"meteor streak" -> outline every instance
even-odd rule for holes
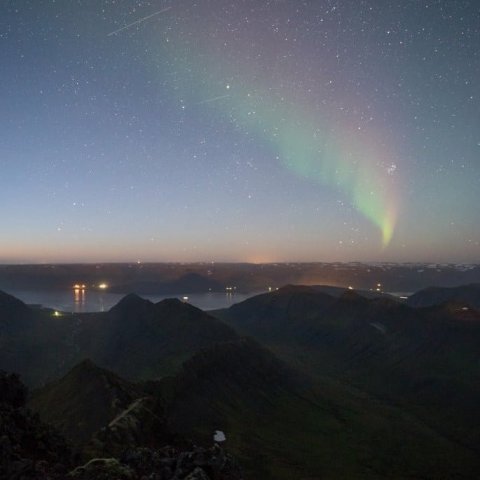
[[[111,36],[117,34],[122,31],[131,27],[132,26],[142,23],[147,20],[155,16],[165,12],[171,9],[172,7],[170,6],[163,9],[153,13],[149,15],[139,19],[133,22],[107,34],[107,36]]]
[[[228,98],[231,96],[228,94],[220,96],[219,96],[212,98],[211,98],[198,102],[198,105],[210,103],[216,101],[227,98]]]

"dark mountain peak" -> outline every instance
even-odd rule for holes
[[[155,308],[156,314],[164,318],[170,318],[173,320],[182,318],[187,317],[194,317],[207,316],[208,314],[194,306],[186,302],[180,300],[176,298],[168,298],[163,300],[162,300],[155,304]]]
[[[0,313],[5,312],[12,313],[16,313],[21,312],[23,313],[29,311],[29,309],[25,303],[13,296],[7,293],[0,290]]]
[[[302,301],[316,303],[314,304],[324,303],[328,304],[332,302],[334,298],[331,294],[320,290],[314,286],[296,285],[287,285],[280,288],[273,293],[272,297],[278,299],[283,299],[289,301],[294,298],[296,302],[302,303]]]
[[[90,358],[86,358],[74,366],[66,375],[70,375],[75,372],[99,372],[97,373],[103,372],[103,369],[102,369],[93,362]]]
[[[184,302],[183,302],[177,298],[168,298],[160,301],[155,304],[157,307],[174,308],[182,308],[187,306],[190,305]]]
[[[175,341],[172,336],[172,342],[181,342],[185,345],[188,337],[185,333],[186,329],[190,334],[192,339],[187,342],[193,341],[193,343],[203,347],[208,345],[212,342],[223,342],[237,338],[237,334],[230,326],[206,312],[188,303],[175,298],[167,298],[155,304],[155,318],[161,326],[163,331],[175,331]],[[181,338],[176,338],[178,334]],[[207,345],[203,342],[207,341]]]
[[[0,328],[9,335],[20,335],[28,329],[32,315],[32,310],[25,304],[17,298],[2,291],[0,291]],[[8,363],[2,365],[10,370],[17,370],[15,363]],[[1,349],[5,351],[5,347],[2,345]]]
[[[344,302],[369,303],[368,302],[368,300],[354,290],[347,289],[339,296],[339,301]]]
[[[69,385],[73,389],[83,389],[87,388],[87,385],[98,382],[104,386],[108,387],[115,384],[129,386],[129,384],[112,372],[101,367],[96,364],[90,359],[86,358],[74,366],[66,375],[56,382],[49,385],[57,385],[62,384],[65,386]],[[48,384],[44,389],[49,387]]]
[[[139,389],[134,385],[124,380],[113,373],[98,366],[87,358],[75,366],[63,377],[33,392],[29,405],[32,409],[38,412],[42,418],[58,428],[64,435],[75,443],[84,442],[96,431],[104,426],[122,411],[128,407],[135,399],[141,396]]]
[[[231,311],[241,311],[245,309],[249,310],[261,307],[268,308],[287,307],[291,310],[302,309],[313,303],[318,307],[321,304],[329,304],[335,299],[331,295],[318,291],[312,287],[301,285],[287,285],[272,292],[256,295],[230,307]]]
[[[163,300],[162,300],[155,304],[155,310],[157,314],[166,317],[170,317],[173,319],[178,318],[178,319],[186,317],[199,318],[208,318],[216,322],[216,320],[204,311],[187,302],[182,301],[176,298],[168,298]]]
[[[239,386],[246,385],[250,388],[254,385],[264,388],[269,384],[279,385],[290,376],[290,369],[270,351],[249,337],[245,337],[236,340],[219,343],[200,351],[184,363],[179,378],[182,382],[187,384],[189,388],[195,388],[193,384],[207,380],[213,384],[225,384],[234,383]]]
[[[280,288],[274,292],[273,291],[274,295],[280,295],[302,293],[313,293],[314,291],[311,286],[289,284]]]
[[[336,298],[307,286],[288,285],[272,293],[267,293],[252,297],[240,303],[233,305],[219,316],[235,327],[240,333],[253,336],[264,341],[286,336],[293,339],[310,328],[312,322],[316,323],[318,319],[337,302]]]
[[[117,313],[128,313],[134,311],[143,312],[154,304],[150,301],[145,299],[132,292],[124,297],[114,306],[110,310],[110,312]]]
[[[248,337],[236,340],[220,343],[200,351],[184,363],[182,369],[175,378],[164,379],[165,405],[165,414],[168,424],[175,431],[183,435],[195,433],[197,437],[206,439],[205,432],[212,432],[219,427],[225,428],[228,433],[230,422],[235,417],[243,423],[244,419],[263,418],[271,411],[278,398],[287,396],[295,402],[301,385],[305,384],[303,375],[293,370],[276,357],[272,352]]]

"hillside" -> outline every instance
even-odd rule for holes
[[[16,375],[10,374],[0,370],[0,479],[17,479],[30,478],[43,480],[48,472],[51,479],[60,479],[67,470],[70,464],[70,452],[63,438],[53,429],[40,420],[32,411],[26,408],[27,390]]]
[[[167,299],[154,304],[131,293],[110,310],[100,317],[96,315],[86,316],[77,338],[79,348],[99,364],[127,378],[135,380],[156,378],[173,372],[180,367],[181,363],[199,349],[218,342],[230,340],[237,337],[230,327],[197,308],[175,299]]]
[[[407,303],[413,307],[424,307],[442,304],[443,303],[456,303],[475,308],[480,310],[480,283],[448,288],[442,287],[430,287],[419,291],[409,297]]]
[[[83,446],[83,454],[88,458],[110,456],[120,458],[127,448],[157,448],[166,444],[186,445],[190,444],[211,445],[213,432],[218,429],[226,434],[228,448],[240,461],[247,480],[261,479],[290,480],[301,478],[401,478],[405,476],[425,478],[467,478],[478,466],[475,455],[443,437],[401,409],[384,403],[358,390],[327,378],[315,382],[278,359],[271,352],[248,338],[215,345],[201,351],[186,361],[177,375],[158,382],[135,386],[141,396],[112,419],[109,409],[104,423]],[[115,376],[84,362],[56,384],[45,389],[49,394],[50,406],[58,410],[55,420],[60,427],[70,422],[81,425],[92,417],[91,410],[102,404],[105,389],[93,390],[88,386],[95,383],[90,377],[107,377],[110,383],[121,384],[123,390],[130,387]],[[64,389],[66,385],[74,392],[88,391],[88,395],[65,399]],[[39,403],[38,393],[31,406]]]
[[[130,294],[107,313],[55,316],[49,311],[34,311],[12,302],[25,313],[25,321],[18,322],[4,314],[12,328],[1,332],[4,343],[15,342],[14,358],[31,368],[26,374],[41,372],[59,378],[58,372],[74,367],[69,373],[34,392],[30,405],[45,419],[59,427],[84,458],[109,457],[121,458],[125,449],[144,447],[156,451],[166,444],[188,449],[190,444],[210,446],[216,429],[226,434],[228,448],[241,461],[247,479],[296,480],[300,478],[366,478],[472,479],[479,470],[479,373],[480,313],[452,304],[416,309],[387,298],[368,299],[350,290],[334,297],[315,288],[291,286],[249,300],[217,313],[222,321],[176,299],[153,303]],[[241,338],[231,327],[256,338]]]
[[[33,392],[28,406],[38,412],[43,420],[54,426],[67,438],[74,444],[81,444],[87,442],[95,432],[106,425],[127,408],[138,398],[142,396],[141,390],[136,386],[125,381],[109,371],[99,368],[89,360],[85,360],[76,366],[62,378]]]
[[[165,401],[164,412],[170,429],[185,435],[192,435],[195,441],[204,441],[217,429],[225,432],[229,448],[240,459],[249,479],[348,478],[470,478],[471,473],[480,467],[474,454],[444,437],[404,410],[379,400],[357,389],[328,378],[319,378],[315,381],[289,366],[252,340],[245,339],[215,346],[200,352],[186,362],[178,375],[169,383],[164,379],[164,389],[170,394]]]
[[[20,302],[15,303],[10,296],[8,302],[0,303],[0,367],[19,373],[30,386],[40,386],[62,376],[77,363],[89,357],[97,364],[132,380],[157,378],[172,373],[180,367],[181,363],[199,349],[215,343],[235,339],[236,335],[232,328],[199,309],[174,299],[164,300],[155,304],[132,294],[126,296],[108,312],[77,314],[61,314],[57,316],[52,311],[31,309]]]
[[[7,480],[64,480],[68,479],[85,480],[139,480],[145,478],[167,480],[177,480],[181,478],[191,480],[242,480],[242,474],[237,462],[231,455],[217,445],[208,448],[197,446],[187,448],[163,443],[161,448],[138,447],[135,437],[128,436],[123,439],[123,451],[118,454],[96,450],[91,452],[95,457],[83,462],[78,453],[71,454],[64,439],[50,426],[39,420],[38,415],[26,407],[27,390],[17,376],[0,371],[0,478]],[[77,381],[87,380],[95,366],[82,364],[69,374],[69,381],[72,386]],[[89,415],[85,409],[72,412],[80,423],[84,415]],[[142,418],[152,430],[157,426],[151,419]],[[58,390],[51,394],[61,400]],[[88,406],[94,407],[92,401],[87,397]],[[113,377],[108,372],[102,371],[102,375]],[[76,392],[81,391],[81,385],[76,385]],[[95,392],[91,392],[93,398],[96,398]],[[122,417],[129,416],[125,412]]]
[[[480,446],[479,423],[480,385],[474,379],[480,376],[480,313],[449,305],[418,310],[386,299],[365,299],[350,291],[337,299],[304,287],[289,287],[273,293],[252,298],[217,314],[243,334],[249,334],[262,341],[286,361],[314,376],[326,376],[340,380],[394,404],[400,404],[444,435],[472,448]]]

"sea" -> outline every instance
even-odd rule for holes
[[[125,295],[86,289],[84,290],[61,290],[43,291],[21,290],[3,290],[7,293],[14,296],[29,305],[45,308],[49,308],[63,312],[79,313],[84,312],[100,312],[107,311],[121,300]],[[256,292],[244,294],[234,292],[216,293],[215,292],[180,295],[139,295],[155,303],[168,298],[176,298],[182,301],[187,302],[205,311],[227,308],[246,299],[264,292]],[[413,292],[390,292],[388,294],[405,299]]]
[[[33,305],[39,307],[49,308],[63,312],[72,312],[76,313],[85,312],[98,312],[107,311],[121,300],[126,295],[89,290],[65,290],[43,291],[13,290],[3,290],[7,293],[14,296],[29,305]],[[209,293],[178,295],[140,295],[141,297],[149,300],[155,303],[168,298],[176,298],[189,303],[203,310],[213,310],[229,307],[259,293],[242,294],[226,292],[227,293]]]

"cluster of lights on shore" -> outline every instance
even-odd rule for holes
[[[75,283],[72,288],[77,295],[80,293],[84,294],[84,293],[87,288],[87,284]],[[99,284],[93,286],[93,287],[101,290],[105,290],[109,288],[108,284],[103,282]],[[237,286],[229,287],[224,288],[227,294],[231,294],[235,293]],[[377,282],[375,289],[378,293],[382,291],[382,284]],[[280,289],[277,287],[272,287],[267,287],[268,293]],[[53,315],[57,317],[61,316],[61,312],[54,310]],[[184,302],[188,302],[189,298],[188,296],[183,296],[182,299]],[[348,286],[348,290],[354,290],[354,286]],[[400,297],[403,298],[408,298],[406,297]]]
[[[76,283],[78,284],[74,284],[72,288],[77,291],[81,290],[85,290],[87,289],[87,285],[86,284],[82,284]],[[92,286],[99,289],[104,290],[108,289],[108,286],[109,287],[107,283],[101,283],[97,285]]]
[[[85,297],[85,292],[88,288],[86,284],[82,283],[76,283],[72,286],[75,296],[75,302],[79,301]],[[109,288],[108,284],[104,282],[96,285],[92,285],[91,287],[101,290],[105,290]],[[63,313],[59,311],[54,309],[53,314],[54,317],[61,317]]]

